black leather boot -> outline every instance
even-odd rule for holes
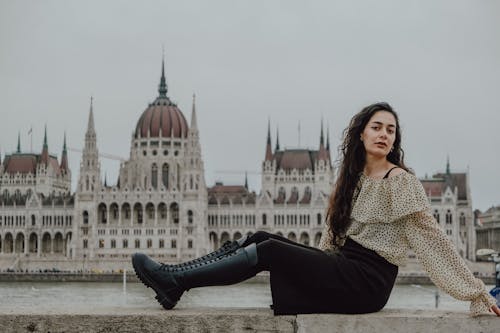
[[[196,287],[234,284],[254,276],[257,272],[256,268],[258,261],[256,244],[252,243],[246,247],[238,249],[231,253],[203,262],[195,263],[191,265],[176,267],[157,263],[150,258],[146,254],[137,253],[132,256],[132,263],[137,276],[146,286],[152,288],[156,293],[156,298],[161,305],[166,309],[170,309],[174,307],[185,290]]]
[[[239,239],[234,241],[227,241],[218,249],[201,257],[186,262],[172,265],[168,265],[172,268],[175,268],[192,265],[193,264],[204,262],[229,254],[235,251],[241,247],[245,242],[248,238],[248,236],[244,236]]]

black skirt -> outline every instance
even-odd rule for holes
[[[364,247],[349,238],[339,252],[330,254],[314,248],[307,248],[295,246],[291,249],[287,245],[286,258],[281,259],[287,264],[277,263],[270,271],[270,279],[273,303],[272,307],[275,315],[319,313],[332,313],[355,314],[375,312],[381,310],[387,302],[394,284],[398,271],[398,267],[390,263],[375,252]]]

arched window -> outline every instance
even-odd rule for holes
[[[193,212],[192,210],[188,210],[187,214],[188,216],[188,223],[193,223]]]
[[[176,248],[176,241],[177,240],[173,239],[171,241],[171,248],[174,249]]]
[[[151,248],[152,246],[152,239],[147,239],[147,248]]]
[[[128,240],[126,239],[124,239],[122,243],[123,247],[124,248],[128,248]]]
[[[140,248],[140,241],[141,240],[137,239],[135,241],[135,246],[136,250],[138,248]]]
[[[446,224],[452,224],[452,214],[450,210],[447,210],[446,217]]]
[[[165,188],[169,189],[169,166],[166,162],[162,167],[162,182]]]
[[[87,211],[84,211],[83,214],[83,224],[88,224],[89,220],[89,215]]]
[[[433,215],[437,222],[439,223],[440,222],[440,218],[439,211],[438,210],[434,210],[434,211]]]
[[[265,225],[263,226],[267,225],[267,216],[266,214],[262,214],[262,225]]]
[[[155,189],[157,189],[158,181],[158,168],[155,162],[152,166],[151,171],[151,179],[152,187]]]
[[[459,219],[460,225],[461,227],[462,225],[462,227],[466,225],[466,219],[464,214],[463,211],[460,215]]]
[[[322,221],[322,217],[321,213],[318,213],[317,216],[317,224],[320,225],[321,225]]]
[[[191,249],[193,248],[193,240],[189,239],[187,245],[188,248]]]
[[[278,193],[278,197],[284,199],[286,198],[286,192],[284,187],[280,187]]]
[[[179,208],[178,204],[174,202],[170,206],[170,213],[169,215],[171,216],[172,220],[173,223],[176,224],[179,222]]]

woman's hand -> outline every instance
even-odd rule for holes
[[[500,316],[500,309],[497,305],[493,305],[490,309],[490,311],[494,312],[497,316]]]

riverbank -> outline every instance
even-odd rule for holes
[[[9,272],[2,272],[0,275],[0,282],[116,282],[123,282],[124,274],[119,272],[113,273],[100,273],[90,272],[86,273],[76,272],[55,272],[33,273]],[[423,285],[432,284],[430,278],[424,273],[406,273],[402,272],[397,276],[396,284],[406,285],[415,284]],[[248,280],[248,282],[265,283],[269,281],[269,274],[262,273]],[[132,272],[126,272],[125,277],[127,282],[138,282],[136,275]],[[494,277],[493,275],[490,276],[480,276],[481,280],[486,284],[495,284]]]

